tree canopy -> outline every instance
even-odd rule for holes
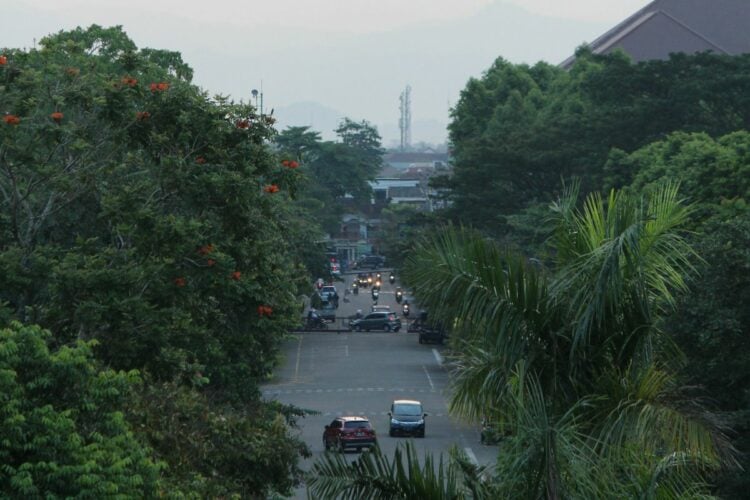
[[[308,285],[303,249],[319,235],[289,205],[301,173],[269,147],[272,119],[220,96],[211,98],[190,83],[192,71],[175,52],[138,48],[119,28],[93,27],[55,34],[42,40],[37,51],[6,50],[0,76],[4,119],[0,126],[0,298],[4,316],[48,329],[52,348],[88,341],[100,365],[123,371],[139,370],[148,384],[137,407],[140,438],[152,445],[158,457],[165,460],[172,486],[207,495],[286,493],[301,476],[295,461],[307,449],[292,433],[295,412],[260,401],[256,384],[270,373],[287,330],[298,321],[299,298]],[[189,414],[197,423],[170,430],[176,442],[192,442],[197,447],[213,445],[213,453],[191,456],[194,466],[183,483],[174,480],[183,472],[185,455],[165,446],[163,427],[177,414]],[[210,408],[215,416],[193,435],[202,414]],[[284,462],[269,468],[270,446]],[[222,439],[225,418],[235,440]],[[258,439],[262,434],[276,437],[273,442]],[[245,449],[241,458],[233,450]]]

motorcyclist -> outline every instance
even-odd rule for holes
[[[410,308],[408,300],[405,300],[403,306],[402,305],[402,310],[404,317],[408,317],[410,312]]]
[[[359,287],[357,281],[355,280],[352,284],[352,289],[354,294],[357,295],[359,290]]]
[[[393,272],[391,272],[389,276],[389,282],[392,284],[396,283],[395,282],[395,276]]]
[[[327,328],[327,326],[314,308],[311,308],[308,313],[307,320],[307,325],[306,325],[308,329],[319,328]]]
[[[395,301],[396,299],[397,303],[401,303],[401,302],[403,298],[403,292],[401,288],[399,286],[396,290],[395,295]]]

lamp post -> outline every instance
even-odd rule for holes
[[[260,92],[256,89],[252,89],[251,93],[255,101],[255,105],[256,109],[260,111],[260,115],[262,118],[263,114],[263,98],[262,85],[261,88]],[[258,109],[258,96],[260,96],[260,106]]]

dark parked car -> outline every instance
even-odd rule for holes
[[[424,323],[419,329],[419,344],[430,343],[437,343],[442,344],[446,337],[444,325],[440,324]]]
[[[390,420],[389,435],[394,436],[398,434],[405,435],[413,435],[417,437],[424,437],[425,433],[425,417],[429,415],[423,412],[423,408],[421,402],[413,400],[394,400],[388,413]]]
[[[376,269],[384,266],[385,262],[385,257],[377,255],[370,255],[362,258],[357,262],[357,267],[364,269]]]
[[[352,320],[349,324],[350,328],[356,331],[362,331],[379,330],[392,331],[396,332],[400,330],[401,326],[401,321],[395,313],[382,311],[368,313],[364,318]]]
[[[326,450],[334,449],[343,452],[348,448],[355,448],[359,452],[364,447],[377,446],[377,440],[376,433],[367,418],[359,416],[343,416],[335,419],[328,425],[325,426],[323,437],[323,444]]]

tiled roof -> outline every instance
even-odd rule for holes
[[[711,51],[722,54],[736,55],[750,52],[750,0],[655,0],[592,42],[589,46],[594,53],[605,54],[616,48],[622,49],[636,61],[668,58],[669,54],[677,52],[692,53],[704,51]],[[560,64],[565,68],[571,67],[576,57],[572,56]]]

